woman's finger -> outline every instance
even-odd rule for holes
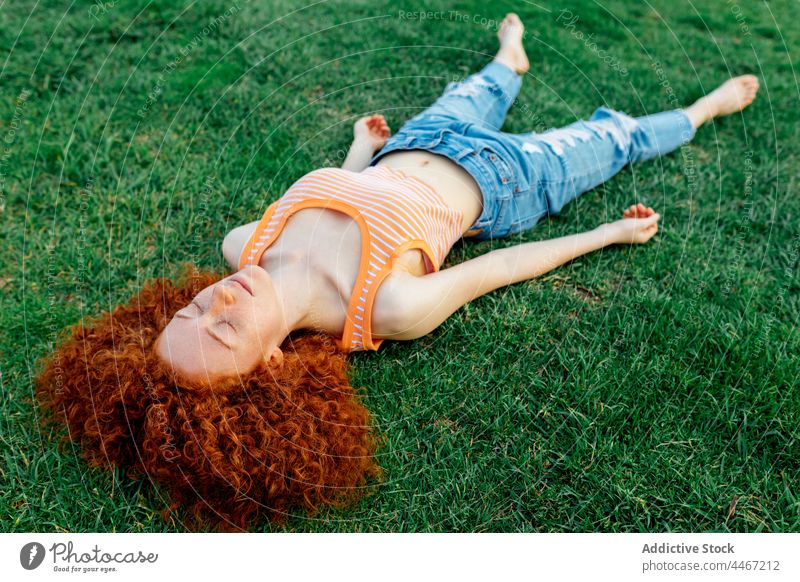
[[[655,225],[658,221],[660,219],[660,215],[658,213],[654,213],[654,214],[641,220],[645,221],[645,225],[648,226]]]

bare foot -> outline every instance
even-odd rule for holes
[[[730,79],[710,93],[685,110],[687,114],[696,128],[705,122],[717,117],[731,114],[742,110],[753,102],[759,87],[758,78],[753,75],[744,75]]]
[[[495,60],[504,64],[519,74],[524,74],[530,69],[529,61],[522,43],[522,39],[524,31],[524,27],[518,15],[514,13],[508,13],[502,22],[497,34],[500,41],[500,48],[495,58]]]

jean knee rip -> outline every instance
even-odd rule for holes
[[[474,97],[480,94],[481,89],[487,89],[491,92],[502,91],[499,86],[482,76],[476,75],[468,78],[462,82],[450,82],[446,88],[445,94],[449,96],[453,96]]]
[[[626,114],[603,107],[599,107],[592,115],[587,125],[597,133],[598,137],[605,138],[608,134],[620,148],[627,153],[630,149],[632,144],[632,136],[641,130],[639,123],[632,117]]]
[[[565,152],[565,147],[574,147],[578,141],[589,142],[593,137],[592,133],[583,128],[572,127],[557,129],[551,130],[537,136],[534,142],[526,142],[523,147],[523,150],[529,153],[535,153],[538,148],[536,148],[536,143],[545,143],[558,157],[563,156]]]

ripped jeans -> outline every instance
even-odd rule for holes
[[[645,160],[669,153],[692,139],[696,130],[681,109],[636,118],[602,107],[598,108],[588,121],[578,121],[563,128],[537,133],[509,134],[500,131],[507,112],[516,99],[523,79],[505,65],[492,61],[480,72],[461,82],[448,84],[444,94],[433,105],[404,124],[370,162],[373,166],[381,156],[396,150],[421,149],[446,156],[464,168],[475,179],[483,195],[483,211],[465,235],[479,240],[509,236],[531,228],[545,215],[558,213],[568,202],[610,178],[630,162]]]

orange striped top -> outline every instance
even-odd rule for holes
[[[391,271],[395,261],[408,249],[420,249],[425,259],[427,273],[438,271],[452,246],[461,236],[462,212],[446,205],[444,201],[430,186],[391,167],[369,167],[360,173],[337,168],[322,168],[304,176],[290,187],[281,198],[270,204],[243,250],[239,260],[239,269],[249,264],[258,264],[264,252],[278,237],[290,215],[303,208],[314,207],[330,208],[346,213],[356,221],[360,229],[362,244],[359,271],[350,300],[342,338],[336,341],[342,351],[377,350],[384,340],[371,336],[371,314],[374,298],[382,281]]]

